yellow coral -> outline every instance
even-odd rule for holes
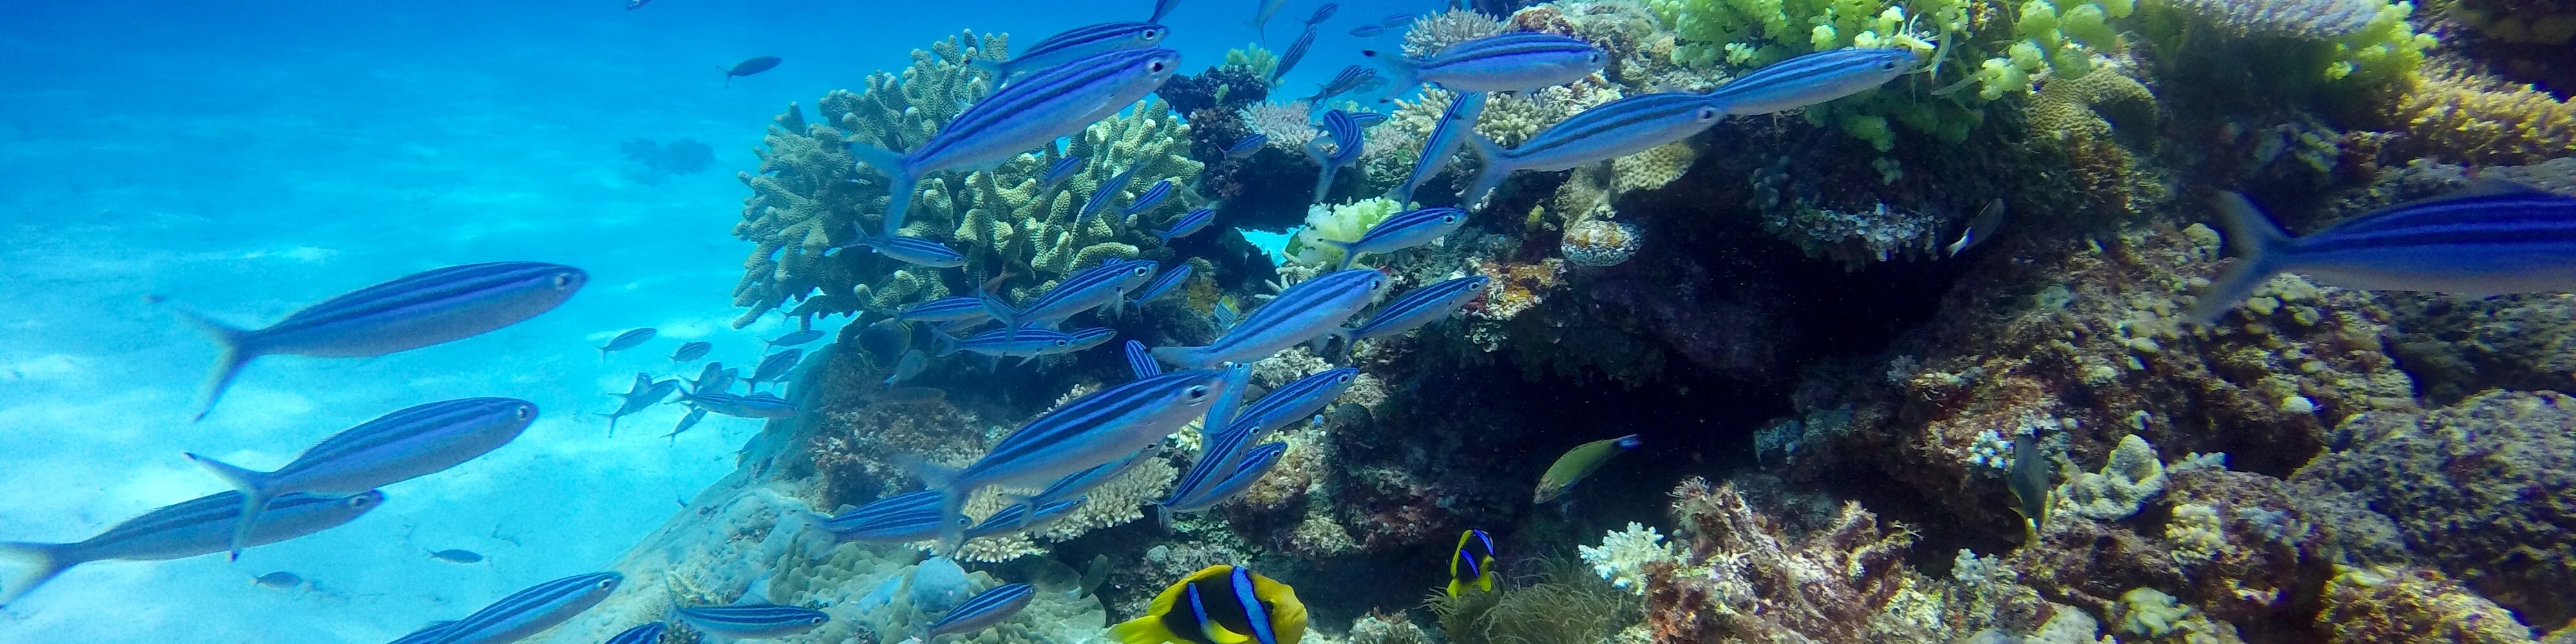
[[[2445,68],[2426,71],[2395,99],[2394,113],[2398,122],[2425,150],[2426,155],[2485,164],[2529,164],[2576,153],[2576,107],[2530,85],[2514,84],[2461,70]]]
[[[2105,111],[2142,112],[2150,118],[2157,112],[2153,95],[2143,84],[2113,69],[2099,68],[2079,77],[2055,80],[2047,84],[2030,102],[2026,112],[2030,129],[2035,136],[2060,142],[2109,139],[2112,132],[2112,124],[2102,116]]]

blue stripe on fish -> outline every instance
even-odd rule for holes
[[[1384,34],[1390,29],[1380,25],[1364,25],[1352,28],[1349,32],[1350,35],[1357,38],[1373,38]]]
[[[1118,112],[1159,87],[1178,67],[1180,54],[1165,48],[1112,51],[1047,68],[987,95],[944,126],[918,148],[904,155],[866,144],[852,144],[848,151],[864,164],[891,178],[882,235],[896,235],[900,230],[920,178],[934,171],[985,167],[1050,143]]]
[[[1319,86],[1318,93],[1302,100],[1311,106],[1322,105],[1323,101],[1358,88],[1377,76],[1374,72],[1361,65],[1349,65],[1344,68],[1331,80]]]
[[[1109,22],[1075,27],[1018,50],[1018,54],[1006,62],[972,58],[971,64],[993,75],[997,85],[1003,84],[1013,76],[1033,70],[1051,67],[1091,56],[1114,51],[1157,47],[1169,32],[1168,27],[1150,22]]]
[[[1310,27],[1318,25],[1327,20],[1337,12],[1339,4],[1331,2],[1326,2],[1318,7],[1312,15],[1304,21],[1305,25]]]
[[[1156,272],[1156,263],[1146,260],[1111,260],[1064,278],[1057,285],[1013,315],[1004,314],[1008,325],[1048,328],[1084,311],[1121,302],[1125,294],[1147,283]]]
[[[1393,80],[1393,92],[1400,94],[1428,81],[1448,90],[1464,92],[1531,91],[1575,82],[1603,69],[1609,56],[1586,41],[1561,35],[1535,32],[1510,32],[1453,44],[1425,59],[1409,59],[1398,52],[1362,51],[1362,55],[1386,68]]]
[[[1255,644],[1278,644],[1279,638],[1273,627],[1272,621],[1265,603],[1259,599],[1251,574],[1247,569],[1236,567],[1230,571],[1229,580],[1235,597],[1239,598],[1252,632],[1248,634]]]
[[[1023,582],[998,586],[977,594],[945,614],[928,626],[922,639],[927,640],[941,635],[972,633],[1007,620],[1030,604],[1037,590],[1031,585]]]
[[[670,358],[676,363],[683,363],[696,360],[705,356],[712,351],[712,343],[707,341],[688,341],[678,346]]]
[[[862,229],[857,229],[857,238],[853,245],[865,247],[888,258],[910,264],[936,268],[950,268],[962,266],[967,259],[962,254],[934,240],[897,235],[869,235]]]
[[[1178,287],[1187,281],[1194,269],[1192,264],[1183,263],[1170,270],[1164,272],[1150,284],[1138,292],[1129,302],[1140,307],[1176,292]]]
[[[1340,168],[1357,160],[1364,147],[1364,127],[1352,113],[1337,109],[1327,112],[1322,118],[1322,127],[1335,146],[1335,150],[1329,155],[1322,151],[1320,138],[1308,141],[1305,148],[1320,167],[1318,181],[1313,200],[1319,202],[1323,200]]]
[[[1488,94],[1481,92],[1467,92],[1454,95],[1426,141],[1423,150],[1406,180],[1388,193],[1388,198],[1399,203],[1411,203],[1414,193],[1425,183],[1451,164],[1486,105]]]
[[[753,638],[771,638],[808,632],[830,621],[829,616],[821,611],[799,607],[764,604],[736,604],[738,605],[677,607],[673,611],[673,616],[683,623],[703,633],[719,637],[740,639]]]
[[[1041,183],[1041,190],[1050,190],[1061,184],[1083,165],[1085,158],[1077,156],[1067,156],[1054,161],[1043,175]]]
[[[1354,368],[1343,367],[1318,372],[1302,378],[1269,393],[1245,408],[1226,426],[1224,433],[1249,436],[1245,441],[1257,441],[1271,433],[1312,415],[1338,398],[1354,384],[1359,371]]]
[[[1068,334],[1073,341],[1068,351],[1082,351],[1102,344],[1115,337],[1116,333],[1114,329],[1103,327],[1096,327],[1075,330]]]
[[[793,416],[799,409],[791,402],[772,394],[757,394],[739,395],[717,392],[683,394],[682,401],[697,408],[704,409],[723,415],[746,418],[779,419]]]
[[[453,619],[432,622],[402,636],[387,644],[434,644],[444,633],[445,628],[455,623]]]
[[[1004,327],[983,332],[961,339],[948,334],[944,330],[932,329],[935,345],[934,355],[941,356],[951,355],[962,351],[999,358],[1008,357],[1030,358],[1073,351],[1077,340],[1073,334],[1046,329]]]
[[[1289,446],[1284,443],[1269,443],[1243,450],[1235,468],[1215,483],[1204,485],[1191,496],[1185,497],[1177,496],[1160,504],[1157,509],[1167,523],[1171,514],[1201,512],[1243,493],[1276,465]]]
[[[1124,355],[1133,375],[1139,379],[1151,377],[1162,373],[1159,363],[1155,361],[1142,343],[1135,340],[1129,340],[1125,346]]]
[[[1728,115],[1749,115],[1777,112],[1823,103],[1877,87],[1914,69],[1920,63],[1920,56],[1911,49],[1883,49],[1869,48],[1817,52],[1799,56],[1756,69],[1717,88],[1704,96],[1721,104]]]
[[[668,628],[667,624],[660,622],[651,622],[633,627],[614,636],[602,644],[658,644],[663,641],[663,637]]]
[[[1139,450],[1133,454],[1059,479],[1028,499],[1040,503],[1050,503],[1078,497],[1116,477],[1143,461],[1149,456],[1150,450]]]
[[[1708,129],[1727,114],[1721,104],[1702,95],[1686,93],[1655,93],[1629,97],[1590,108],[1538,133],[1520,145],[1506,150],[1480,135],[1470,135],[1474,150],[1485,163],[1472,187],[1461,195],[1462,203],[1475,204],[1512,172],[1563,170],[1606,159],[1629,155],[1689,138]]]
[[[1171,434],[1205,409],[1215,396],[1212,386],[1220,373],[1209,371],[1182,371],[1132,381],[1075,400],[1036,418],[995,445],[986,455],[961,468],[950,468],[907,456],[902,462],[931,488],[943,491],[941,543],[953,549],[962,538],[962,506],[970,493],[989,485],[1035,486],[1130,455]]]
[[[1267,134],[1253,133],[1245,136],[1237,140],[1228,147],[1225,152],[1225,157],[1238,159],[1249,156],[1256,152],[1266,144],[1268,140]]]
[[[622,575],[612,572],[600,572],[566,577],[542,583],[510,595],[443,629],[438,644],[498,644],[516,641],[545,630],[573,617],[602,601],[615,591],[623,580]]]
[[[1446,317],[1468,302],[1483,294],[1490,279],[1481,275],[1474,275],[1445,281],[1412,289],[1378,310],[1376,314],[1356,327],[1341,333],[1345,342],[1401,334]]]
[[[1296,344],[1323,338],[1371,302],[1388,284],[1386,276],[1378,271],[1361,269],[1326,273],[1289,287],[1238,323],[1212,344],[1198,347],[1171,346],[1154,348],[1153,356],[1164,361],[1196,369],[1228,361],[1257,361]]]
[[[2244,301],[2260,285],[2279,272],[2297,273],[2323,285],[2360,289],[2485,294],[2576,291],[2576,199],[2500,182],[2483,182],[2453,195],[2395,206],[2354,217],[2303,237],[2291,237],[2239,193],[2221,193],[2217,200],[2229,245],[2241,255],[2219,279],[2196,296],[2187,316],[2206,325]]]
[[[244,493],[242,513],[235,530],[236,543],[247,540],[264,505],[272,498],[287,493],[353,494],[444,470],[482,455],[515,439],[537,417],[538,409],[530,402],[504,398],[472,398],[429,403],[399,410],[351,428],[314,445],[288,464],[268,473],[250,470],[189,452],[186,456]]]
[[[1127,168],[1098,185],[1079,210],[1075,226],[1078,229],[1085,225],[1100,211],[1132,182],[1133,175],[1141,166],[1141,160],[1130,163]]]
[[[755,386],[761,383],[782,381],[804,357],[804,350],[792,348],[765,356],[757,366],[749,382]]]
[[[301,355],[319,357],[373,357],[464,339],[518,323],[555,308],[587,283],[587,274],[570,266],[533,262],[493,262],[446,267],[413,274],[335,297],[307,307],[268,327],[253,329],[236,328],[184,310],[179,313],[214,336],[222,351],[196,419],[204,418],[244,366],[261,355]]]
[[[980,321],[992,318],[980,298],[968,296],[955,296],[924,302],[893,313],[895,319],[903,321],[945,322],[959,322]]]
[[[1309,25],[1301,34],[1283,53],[1269,78],[1274,84],[1295,66],[1312,46],[1317,35],[1317,29]]]
[[[86,540],[73,543],[0,543],[0,556],[25,562],[19,574],[0,587],[0,606],[4,606],[75,565],[102,560],[169,560],[223,552],[234,544],[235,529],[245,505],[242,493],[228,491],[158,508],[119,523]],[[347,523],[381,505],[385,495],[371,490],[345,497],[296,493],[281,495],[269,502],[258,526],[237,545],[246,548],[293,539]]]
[[[1356,258],[1363,254],[1383,254],[1430,243],[1441,238],[1463,226],[1467,218],[1465,210],[1451,207],[1435,207],[1403,212],[1393,215],[1373,226],[1357,240],[1347,242],[1320,238],[1315,240],[1343,251],[1337,270],[1347,269]]]
[[[1174,222],[1168,229],[1152,232],[1159,240],[1167,245],[1171,239],[1188,236],[1206,228],[1212,222],[1215,211],[1213,208],[1204,207],[1189,212]]]
[[[1170,179],[1163,179],[1150,186],[1146,192],[1136,198],[1122,212],[1127,216],[1132,218],[1139,214],[1150,210],[1161,203],[1170,195],[1173,184]]]

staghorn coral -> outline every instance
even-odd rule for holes
[[[2426,570],[2400,570],[2345,567],[2324,588],[2324,609],[2316,615],[2317,626],[2330,632],[2330,644],[2504,644],[2534,641],[2532,631],[2516,621],[2514,615],[2439,573]]]
[[[2576,581],[2576,538],[2567,527],[2576,523],[2561,491],[2576,488],[2576,402],[2559,393],[2488,392],[2443,408],[2421,412],[2374,412],[2355,416],[2335,428],[2333,441],[2346,448],[2320,457],[2295,473],[2294,480],[2352,494],[2395,522],[2409,548],[2536,626],[2555,629],[2576,615],[2576,601],[2563,591]]]
[[[2423,72],[2394,98],[2390,121],[2412,139],[2413,149],[2436,158],[2484,164],[2527,164],[2576,154],[2576,108],[2563,99],[2528,85],[2513,84],[2455,67],[2444,67]]]
[[[1754,510],[1732,481],[1711,489],[1705,480],[1693,478],[1674,490],[1677,537],[1689,540],[1687,564],[1657,563],[1647,565],[1647,621],[1657,641],[1792,641],[1845,644],[1886,641],[1895,635],[1880,630],[1890,626],[1876,618],[1907,586],[1902,559],[1915,540],[1911,530],[1882,528],[1873,514],[1847,502],[1830,522],[1801,539],[1790,538],[1776,521]]]
[[[1459,9],[1452,9],[1418,18],[1407,27],[1402,48],[1404,55],[1414,58],[1427,58],[1453,44],[1504,33],[1508,28],[1505,24],[1481,13]]]

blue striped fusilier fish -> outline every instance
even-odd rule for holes
[[[792,417],[799,410],[793,403],[771,394],[757,394],[739,395],[716,392],[683,394],[682,401],[694,407],[716,413],[734,417],[771,419]]]
[[[942,357],[960,352],[973,353],[997,358],[1016,357],[1025,359],[1073,351],[1076,339],[1072,334],[1046,329],[1004,327],[983,332],[961,339],[937,329],[933,330],[935,345],[934,355]]]
[[[586,272],[569,266],[534,262],[494,262],[441,268],[409,275],[332,298],[299,311],[266,328],[246,329],[229,326],[186,310],[179,313],[212,334],[223,350],[197,418],[208,414],[240,370],[252,360],[263,355],[300,355],[318,357],[373,357],[464,339],[515,324],[555,308],[588,282]]]
[[[926,368],[927,356],[917,348],[906,351],[898,360],[894,367],[890,371],[890,375],[883,381],[886,386],[891,387],[896,385],[917,375]]]
[[[737,604],[733,605],[674,607],[672,614],[676,620],[708,636],[726,639],[749,639],[772,638],[805,633],[821,626],[831,619],[821,611],[799,607],[764,604]]]
[[[268,500],[287,493],[354,494],[444,470],[480,456],[515,439],[537,417],[538,408],[527,401],[504,398],[472,398],[429,403],[399,410],[343,431],[311,447],[287,465],[266,473],[235,466],[193,453],[185,455],[243,493],[241,513],[234,532],[236,544],[247,542]],[[238,545],[231,552],[237,559]]]
[[[1023,532],[1037,529],[1069,515],[1087,500],[1087,496],[1038,505],[1033,515],[1029,504],[1008,505],[967,530],[964,537],[970,540],[1004,534]]]
[[[819,518],[819,524],[828,530],[839,532],[845,527],[853,527],[875,520],[923,510],[935,511],[941,499],[940,493],[935,490],[922,490],[885,497],[832,516]]]
[[[1387,197],[1399,203],[1410,203],[1416,190],[1451,164],[1487,103],[1488,94],[1480,91],[1455,94],[1426,141],[1423,150],[1407,179],[1389,192]]]
[[[701,407],[693,407],[675,425],[673,430],[662,437],[676,440],[676,436],[687,431],[703,420],[708,413],[708,409]]]
[[[119,523],[88,539],[73,543],[0,542],[0,558],[25,563],[19,575],[0,588],[0,606],[4,606],[70,568],[90,562],[113,560],[148,561],[172,560],[227,551],[245,504],[240,492],[223,492],[159,508]],[[255,529],[237,543],[244,548],[290,540],[347,523],[382,504],[383,493],[370,490],[346,497],[294,493],[272,499]]]
[[[978,322],[992,318],[981,299],[973,296],[956,296],[923,302],[894,313],[895,320],[945,323]]]
[[[1160,242],[1167,244],[1174,238],[1185,237],[1204,229],[1212,222],[1215,211],[1213,208],[1202,207],[1184,215],[1173,223],[1165,230],[1152,232]]]
[[[1750,115],[1777,112],[1823,103],[1877,87],[1916,68],[1922,59],[1913,49],[1881,48],[1837,50],[1807,54],[1762,67],[1735,79],[1706,94],[1729,115]]]
[[[1575,82],[1601,70],[1607,64],[1608,55],[1586,41],[1565,36],[1534,32],[1510,32],[1453,44],[1424,59],[1411,59],[1396,53],[1367,50],[1361,54],[1387,68],[1393,81],[1393,92],[1400,94],[1428,81],[1450,91],[1470,92],[1531,91]]]
[[[775,68],[782,62],[782,58],[775,56],[756,56],[742,61],[730,67],[725,69],[725,87],[729,87],[729,80],[734,77],[746,77],[758,74]]]
[[[1181,0],[1157,0],[1147,22],[1159,23],[1163,19],[1179,4]]]
[[[1318,93],[1302,100],[1310,105],[1322,105],[1324,101],[1344,93],[1353,91],[1378,76],[1374,72],[1360,65],[1349,65],[1344,68],[1331,80],[1319,87]]]
[[[1297,344],[1324,338],[1373,300],[1387,285],[1387,276],[1375,270],[1357,269],[1323,274],[1292,286],[1239,322],[1212,344],[1197,347],[1171,346],[1154,348],[1152,352],[1158,360],[1199,370],[1226,361],[1252,362]]]
[[[637,372],[631,391],[624,394],[618,394],[622,399],[621,407],[607,414],[609,421],[609,434],[613,436],[615,423],[624,416],[639,412],[662,402],[679,389],[677,380],[653,381],[648,374]]]
[[[1247,157],[1259,151],[1268,141],[1267,135],[1256,133],[1244,136],[1233,143],[1226,149],[1225,154],[1227,158],[1238,159]]]
[[[783,381],[801,360],[805,351],[792,348],[765,356],[757,365],[752,376],[747,382],[756,388],[761,383]]]
[[[1243,404],[1250,377],[1251,363],[1246,361],[1224,363],[1223,374],[1219,381],[1219,397],[1211,403],[1201,424],[1202,429],[1209,433],[1214,433],[1227,427]]]
[[[1372,227],[1357,240],[1347,242],[1327,239],[1315,240],[1343,251],[1338,269],[1347,269],[1358,256],[1365,254],[1383,254],[1434,242],[1455,231],[1466,222],[1466,211],[1451,207],[1435,207],[1402,212],[1391,216]]]
[[[1107,52],[1158,47],[1169,32],[1168,27],[1150,22],[1110,22],[1081,26],[1059,33],[1019,50],[1019,54],[1007,61],[976,59],[969,61],[976,67],[992,74],[996,84],[1005,84],[1014,76],[1034,70],[1049,68]]]
[[[766,348],[775,348],[781,346],[798,346],[812,342],[823,337],[826,332],[815,329],[804,329],[783,335],[777,338],[764,341]]]
[[[542,583],[506,597],[440,630],[442,636],[434,641],[438,644],[504,644],[526,638],[575,617],[611,595],[623,581],[622,575],[612,572],[600,572],[567,577]]]
[[[602,644],[658,644],[663,641],[663,637],[668,628],[667,624],[660,622],[649,622],[626,630],[612,637]]]
[[[1391,118],[1386,114],[1368,111],[1349,112],[1350,117],[1357,126],[1363,129],[1375,126],[1385,122]]]
[[[1101,345],[1114,338],[1116,334],[1115,330],[1107,327],[1096,327],[1077,330],[1069,333],[1073,341],[1069,351],[1080,351]]]
[[[1317,30],[1313,27],[1307,27],[1300,35],[1284,52],[1269,79],[1273,83],[1284,77],[1302,58],[1311,47],[1317,35]]]
[[[1202,512],[1244,492],[1275,466],[1288,448],[1287,443],[1268,443],[1244,450],[1236,468],[1221,480],[1192,491],[1190,496],[1177,495],[1172,499],[1164,502],[1158,507],[1164,522],[1168,523],[1170,514]]]
[[[676,363],[683,363],[700,359],[712,351],[712,343],[705,341],[688,341],[678,346],[670,358]]]
[[[455,619],[432,622],[400,637],[388,644],[434,644],[443,634],[445,628],[455,623]]]
[[[1131,373],[1138,379],[1148,378],[1162,373],[1159,362],[1155,361],[1146,347],[1139,341],[1130,339],[1124,346],[1124,357],[1131,369]]]
[[[1176,481],[1171,495],[1173,499],[1195,498],[1208,486],[1216,484],[1233,472],[1251,443],[1247,436],[1221,431],[1228,427],[1242,401],[1250,370],[1250,364],[1245,362],[1229,362],[1220,385],[1220,396],[1210,407],[1203,421],[1203,448],[1192,468]]]
[[[1255,15],[1245,23],[1254,27],[1259,37],[1266,42],[1266,23],[1268,19],[1286,4],[1287,0],[1257,0]]]
[[[943,517],[938,508],[937,492],[933,491],[930,506],[862,517],[833,516],[821,523],[824,529],[833,535],[835,543],[853,542],[875,544],[889,544],[910,543],[936,539],[941,535]]]
[[[1445,281],[1412,289],[1378,310],[1376,314],[1356,327],[1341,332],[1344,342],[1403,334],[1448,316],[1467,303],[1484,294],[1490,279],[1480,274]]]
[[[1290,586],[1232,565],[1213,565],[1181,578],[1154,598],[1142,615],[1112,627],[1109,632],[1110,644],[1162,644],[1168,642],[1230,642],[1236,644],[1298,644],[1305,633],[1308,613]]]
[[[603,363],[608,354],[614,352],[632,348],[652,339],[657,333],[657,329],[647,327],[633,329],[620,333],[603,346],[597,347]]]
[[[724,368],[720,362],[711,362],[703,367],[699,379],[688,381],[688,390],[693,393],[719,393],[727,391],[738,375],[738,370]]]
[[[1070,317],[1097,307],[1118,305],[1125,295],[1148,283],[1157,271],[1157,264],[1147,260],[1112,260],[1078,272],[1060,281],[1058,285],[1016,313],[992,312],[998,317],[1004,317],[1007,325],[1050,328]]]
[[[1123,210],[1123,214],[1132,219],[1141,213],[1148,211],[1161,203],[1170,195],[1173,185],[1171,179],[1163,179],[1150,186],[1144,193],[1136,198]]]
[[[1066,156],[1055,161],[1044,174],[1041,183],[1041,189],[1050,190],[1060,185],[1076,171],[1082,167],[1084,161],[1083,157],[1073,156]]]
[[[1416,16],[1412,14],[1390,14],[1381,18],[1376,25],[1390,29],[1408,24],[1414,20]]]
[[[1176,292],[1178,287],[1187,281],[1193,270],[1192,264],[1183,263],[1170,270],[1165,272],[1152,283],[1141,290],[1129,301],[1136,306],[1140,307]]]
[[[1321,167],[1313,201],[1319,202],[1324,199],[1339,169],[1356,161],[1364,150],[1364,128],[1352,113],[1336,109],[1327,112],[1321,119],[1326,136],[1310,140],[1305,145],[1307,152]],[[1330,138],[1336,149],[1328,155],[1321,148],[1325,138]]]
[[[2279,272],[2297,273],[2323,285],[2357,289],[2489,294],[2576,291],[2576,199],[2499,181],[2486,181],[2449,196],[2390,207],[2344,220],[2307,236],[2291,237],[2239,193],[2222,193],[2216,200],[2228,243],[2240,256],[2210,287],[2197,294],[2186,316],[2207,326],[2246,300],[2257,287]]]
[[[1030,604],[1036,593],[1034,586],[1023,582],[997,586],[977,594],[962,604],[952,609],[928,626],[922,637],[924,642],[942,635],[974,633],[1007,620]]]
[[[1308,27],[1316,26],[1327,20],[1336,13],[1339,7],[1337,3],[1328,2],[1319,6],[1315,11],[1304,23]]]
[[[931,489],[943,491],[941,544],[954,548],[962,538],[962,507],[969,494],[991,485],[1034,487],[1130,455],[1173,433],[1203,412],[1216,396],[1217,371],[1181,371],[1128,382],[1075,400],[1038,417],[996,444],[987,454],[965,467],[953,468],[906,456],[901,461]]]
[[[1035,495],[1013,498],[1016,506],[1042,505],[1077,498],[1124,473],[1142,462],[1151,454],[1153,450],[1139,450],[1131,455],[1060,478]]]
[[[1485,163],[1473,185],[1462,196],[1462,203],[1476,203],[1512,172],[1565,170],[1605,159],[1625,156],[1689,138],[1709,128],[1727,113],[1721,104],[1702,95],[1687,93],[1654,93],[1629,97],[1590,108],[1550,127],[1513,148],[1504,149],[1482,135],[1470,135],[1474,150]]]
[[[885,235],[871,235],[853,225],[857,232],[857,239],[851,246],[865,247],[888,258],[910,264],[935,268],[950,268],[962,266],[967,259],[963,255],[939,242],[927,239],[903,236],[890,233]]]
[[[1357,38],[1374,38],[1384,34],[1390,29],[1384,26],[1372,24],[1370,25],[1364,25],[1352,28],[1349,32],[1350,35]]]
[[[1224,433],[1245,435],[1247,443],[1257,441],[1271,433],[1312,415],[1338,398],[1354,384],[1359,371],[1353,368],[1342,367],[1311,374],[1267,394],[1238,413],[1226,427]]]
[[[1077,215],[1076,228],[1087,224],[1091,218],[1119,194],[1123,192],[1126,186],[1132,181],[1133,175],[1141,166],[1141,160],[1131,163],[1128,167],[1099,184],[1087,199]]]
[[[900,230],[919,179],[932,172],[987,167],[1072,134],[1128,106],[1159,87],[1179,67],[1179,54],[1167,48],[1112,51],[1047,68],[985,96],[910,153],[900,155],[872,145],[852,144],[849,151],[864,164],[892,178],[882,234],[892,236]]]

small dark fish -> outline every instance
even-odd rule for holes
[[[1349,30],[1351,36],[1359,38],[1373,38],[1385,34],[1390,28],[1378,25],[1363,25]]]
[[[640,8],[650,3],[653,0],[629,0],[625,8],[629,11]]]
[[[1269,79],[1274,83],[1287,74],[1302,58],[1311,47],[1317,35],[1317,29],[1309,27],[1285,50]]]
[[[612,339],[604,346],[597,347],[603,363],[608,353],[632,348],[652,339],[657,333],[656,329],[648,327],[633,329],[623,332]]]
[[[798,607],[761,604],[737,604],[739,605],[682,607],[672,610],[677,620],[709,636],[736,639],[771,638],[808,632],[828,622],[829,616],[820,611]]]
[[[1495,549],[1490,535],[1481,530],[1470,529],[1462,533],[1450,559],[1449,566],[1450,579],[1445,589],[1450,597],[1461,597],[1468,588],[1475,588],[1485,592],[1493,592],[1495,575],[1493,568],[1495,561]]]
[[[666,623],[660,622],[651,622],[628,629],[614,636],[602,644],[658,644],[663,641],[664,635],[668,627]]]
[[[926,366],[927,358],[925,354],[918,349],[912,349],[903,354],[891,371],[890,375],[883,381],[886,386],[892,387],[921,373]]]
[[[1319,105],[1333,97],[1356,90],[1368,81],[1378,77],[1375,72],[1359,65],[1349,65],[1336,74],[1335,78],[1319,87],[1318,93],[1303,100],[1310,105]]]
[[[1255,133],[1239,139],[1228,147],[1225,153],[1226,157],[1238,159],[1252,155],[1267,143],[1268,138],[1265,134]]]
[[[708,415],[708,409],[701,407],[693,407],[675,426],[671,432],[663,437],[675,440],[677,436],[691,429]]]
[[[726,86],[729,87],[729,80],[734,77],[745,77],[761,73],[777,67],[783,60],[777,56],[760,56],[747,59],[726,70]]]
[[[927,639],[948,634],[974,633],[1007,620],[1029,605],[1036,593],[1034,586],[1024,583],[1014,583],[995,587],[975,595],[962,604],[950,610],[929,626],[923,637]]]
[[[458,564],[469,564],[480,563],[486,559],[483,555],[471,551],[459,549],[428,551],[429,556],[443,562]]]
[[[757,367],[749,381],[751,385],[756,386],[763,383],[782,382],[802,358],[805,352],[801,349],[790,348],[764,357]]]
[[[1416,16],[1409,14],[1391,14],[1380,19],[1378,26],[1391,29],[1405,25],[1415,20]]]
[[[821,338],[825,335],[824,331],[813,329],[805,329],[783,335],[777,338],[765,341],[769,348],[774,348],[782,346],[794,347],[809,343]]]
[[[1388,121],[1391,117],[1382,113],[1367,111],[1356,111],[1349,114],[1355,124],[1359,127],[1364,129],[1378,125]]]
[[[273,471],[263,472],[235,466],[193,453],[184,455],[245,494],[231,550],[237,559],[240,545],[250,541],[258,518],[271,499],[286,493],[352,494],[442,471],[480,456],[513,441],[539,416],[534,403],[504,398],[471,398],[430,403],[397,410],[339,433],[307,449],[292,462]]]
[[[1321,120],[1326,136],[1310,140],[1304,145],[1309,155],[1321,168],[1312,202],[1323,201],[1339,169],[1357,161],[1364,148],[1365,127],[1353,113],[1335,108],[1324,114]],[[1329,138],[1335,147],[1331,153],[1325,153],[1322,145]]]
[[[1317,8],[1313,14],[1303,23],[1307,26],[1312,27],[1318,25],[1327,20],[1337,12],[1339,7],[1338,3],[1327,2]]]
[[[2050,460],[2041,453],[2036,434],[2016,433],[2014,440],[2014,460],[2008,483],[2018,502],[2016,508],[2025,518],[2025,544],[2038,544],[2038,528],[2044,524],[2051,505]]]
[[[710,362],[703,366],[699,377],[694,380],[682,379],[688,383],[688,389],[693,392],[721,391],[730,384],[729,378],[725,378],[725,370],[721,362]],[[710,387],[711,382],[718,385]]]
[[[629,392],[619,395],[622,399],[621,407],[608,414],[610,421],[608,431],[613,436],[615,424],[622,416],[634,414],[661,403],[680,387],[677,380],[653,381],[648,374],[638,372]]]
[[[1921,61],[1920,55],[1910,49],[1853,48],[1806,54],[1759,68],[1730,81],[1704,96],[1720,104],[1729,115],[1744,115],[1772,113],[1830,101],[1876,87],[1916,69]]]
[[[203,419],[241,369],[261,355],[302,355],[318,357],[374,357],[460,340],[515,324],[555,308],[587,283],[586,272],[569,266],[531,262],[496,262],[448,267],[417,273],[344,294],[303,309],[261,330],[236,328],[184,310],[179,312],[214,336],[223,351],[197,419]]]
[[[1373,317],[1354,328],[1335,332],[1346,342],[1402,334],[1448,316],[1472,300],[1484,294],[1489,278],[1483,275],[1470,275],[1412,289],[1388,304],[1381,307]]]
[[[1040,189],[1052,189],[1060,185],[1083,166],[1084,158],[1076,156],[1066,156],[1053,163],[1043,176]]]
[[[279,571],[259,576],[253,580],[256,585],[277,589],[292,589],[302,585],[306,580],[291,572]]]
[[[1946,247],[1947,255],[1954,257],[1962,252],[1983,242],[1993,235],[1994,231],[2000,224],[2005,212],[2004,203],[2000,197],[1989,201],[1969,223],[1958,239]]]
[[[671,356],[672,361],[683,363],[700,359],[712,351],[712,343],[705,341],[689,341],[680,345]]]
[[[1162,371],[1159,362],[1155,361],[1146,347],[1139,341],[1130,339],[1124,346],[1124,356],[1134,376],[1139,379],[1161,375]]]
[[[1132,218],[1139,214],[1150,210],[1166,199],[1171,192],[1173,185],[1171,179],[1163,179],[1154,184],[1144,193],[1135,199],[1123,212],[1127,216]]]

